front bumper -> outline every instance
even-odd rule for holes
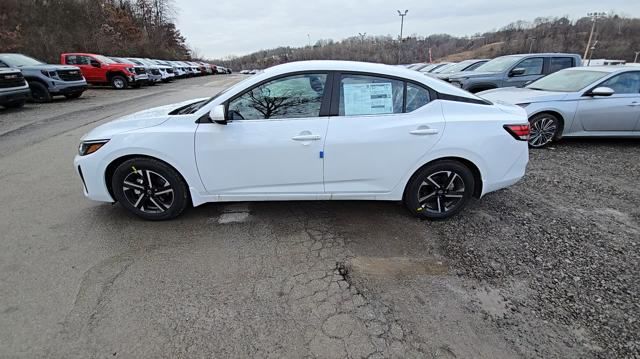
[[[15,102],[24,101],[30,98],[31,94],[30,88],[28,86],[24,86],[26,87],[14,90],[10,90],[2,92],[0,92],[0,104],[10,103]]]
[[[108,190],[104,173],[104,169],[100,158],[97,153],[84,156],[76,155],[74,159],[74,167],[80,179],[83,186],[83,192],[86,197],[92,200],[104,202],[115,202]]]

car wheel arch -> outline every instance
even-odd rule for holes
[[[117,167],[121,164],[128,160],[136,158],[141,158],[150,159],[161,162],[166,165],[173,169],[181,178],[187,185],[188,188],[191,188],[191,184],[188,179],[184,176],[180,170],[170,163],[157,157],[152,156],[148,155],[138,154],[130,154],[115,158],[108,164],[105,170],[104,177],[105,184],[109,193],[111,197],[115,200],[111,180],[114,174]],[[189,195],[189,201],[192,201],[190,193]]]
[[[465,158],[461,157],[453,156],[443,157],[431,160],[425,163],[416,169],[404,184],[403,199],[404,199],[409,185],[414,177],[424,168],[429,165],[433,164],[437,162],[448,161],[455,161],[460,163],[467,167],[472,172],[474,179],[474,188],[473,197],[480,198],[482,194],[482,175],[477,165],[471,161]]]
[[[565,121],[564,116],[558,112],[553,110],[541,110],[543,111],[535,112],[528,116],[528,121],[530,122],[533,117],[543,114],[548,114],[553,116],[557,118],[559,127],[556,136],[555,135],[555,140],[559,140],[561,138],[565,128]]]

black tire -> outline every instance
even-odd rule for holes
[[[19,100],[21,101],[17,101],[9,102],[2,105],[6,108],[10,108],[15,109],[21,108],[25,105],[25,101],[23,100]]]
[[[115,89],[121,90],[122,89],[126,89],[128,86],[127,79],[123,76],[119,75],[115,75],[111,77],[110,82],[111,86]]]
[[[31,91],[31,97],[33,102],[40,103],[47,103],[52,101],[52,97],[47,87],[41,83],[36,81],[32,82],[29,82],[29,86]]]
[[[68,99],[76,99],[82,96],[83,92],[75,92],[73,93],[65,94],[64,96]]]
[[[180,215],[190,202],[187,185],[178,172],[163,162],[148,158],[134,158],[124,162],[116,168],[111,180],[112,189],[116,200],[125,208],[134,214],[144,219],[156,221],[172,219]]]
[[[543,148],[558,138],[560,127],[560,121],[557,116],[549,113],[541,113],[533,116],[529,119],[530,127],[529,147],[534,148]]]
[[[467,166],[455,160],[441,160],[428,165],[416,172],[409,182],[405,190],[404,199],[405,206],[416,216],[428,219],[443,219],[451,217],[463,209],[473,194],[475,183],[473,174]]]

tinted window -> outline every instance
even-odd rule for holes
[[[340,81],[340,91],[339,114],[341,116],[376,115],[380,114],[403,113],[403,97],[404,83],[401,81],[380,77],[357,75],[343,75]]]
[[[406,112],[411,112],[427,104],[430,100],[429,91],[420,86],[409,83],[407,84],[406,105]]]
[[[620,74],[609,79],[602,83],[600,86],[608,87],[614,90],[616,94],[640,94],[640,72],[625,72],[627,73]]]
[[[90,62],[89,57],[85,56],[73,55],[67,55],[66,58],[66,63],[70,65],[88,65]]]
[[[305,74],[286,77],[272,81],[254,88],[229,103],[228,112],[231,120],[250,120],[318,117],[327,78],[327,74]]]
[[[560,70],[574,66],[573,65],[573,59],[569,57],[552,57],[550,60],[549,73],[553,73]]]
[[[542,74],[543,66],[544,61],[543,58],[529,58],[520,62],[515,68],[521,68],[525,69],[525,73],[521,76],[532,75],[538,75]]]

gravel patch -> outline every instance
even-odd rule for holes
[[[451,220],[432,223],[442,233],[440,248],[460,276],[476,280],[487,287],[496,288],[509,304],[509,312],[487,317],[498,322],[506,334],[525,357],[555,357],[569,353],[576,357],[613,358],[640,357],[640,178],[640,141],[566,140],[548,149],[531,151],[531,160],[526,178],[516,186],[490,195],[472,205],[469,210]],[[538,330],[539,325],[554,329],[542,335]]]

